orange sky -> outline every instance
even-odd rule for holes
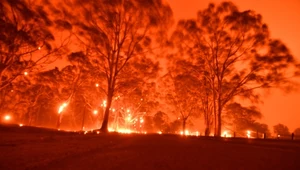
[[[292,53],[298,60],[300,63],[300,0],[231,0],[242,10],[251,9],[262,15],[264,20],[268,25],[271,31],[272,38],[280,38],[284,42],[285,42],[290,49]],[[262,122],[269,124],[270,129],[273,133],[272,127],[276,124],[281,123],[287,125],[292,133],[298,126],[300,129],[300,89],[298,92],[294,92],[291,94],[284,94],[279,91],[273,91],[269,96],[265,96],[264,103],[261,107],[261,110],[264,116]],[[167,0],[173,9],[175,19],[196,17],[196,11],[206,8],[209,2],[213,2],[218,3],[223,1],[221,0],[216,0],[212,1],[208,0]]]

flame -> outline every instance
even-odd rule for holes
[[[104,100],[102,105],[104,106],[102,107],[106,107],[107,105],[107,104],[106,100]]]
[[[93,113],[95,115],[99,114],[98,113],[98,110],[94,110]]]
[[[250,138],[251,136],[251,131],[248,130],[247,133],[247,137]]]
[[[4,120],[9,121],[11,118],[11,116],[9,115],[5,115],[4,118]]]
[[[64,109],[67,105],[67,103],[63,103],[59,108],[58,110],[58,114],[60,114]]]
[[[128,129],[118,129],[117,132],[125,134],[129,134],[133,133],[132,130]]]
[[[227,131],[224,131],[222,137],[227,137],[228,134]]]

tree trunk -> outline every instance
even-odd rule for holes
[[[31,126],[32,126],[33,117],[32,112],[32,107],[29,107],[27,112],[28,118],[28,125]]]
[[[222,124],[222,111],[221,100],[219,96],[218,101],[218,114],[217,112],[218,116],[218,127],[217,136],[220,137],[221,136]]]
[[[61,112],[60,114],[58,114],[57,124],[56,128],[59,129],[60,127],[62,114]]]
[[[112,101],[113,95],[113,91],[111,90],[109,90],[107,97],[107,102],[106,102],[107,104],[105,110],[104,116],[101,128],[100,129],[101,132],[106,133],[108,132],[108,124],[110,109]]]
[[[221,118],[221,114],[218,114],[218,131],[217,136],[220,137],[221,136],[222,124],[221,120],[222,122]]]
[[[85,114],[86,110],[84,105],[83,109],[83,113],[82,124],[82,129],[81,127],[82,131],[84,131],[84,124],[85,118]]]
[[[217,111],[216,106],[217,108],[216,101],[216,97],[215,90],[214,88],[213,95],[213,107],[214,111],[213,109],[214,113],[214,136],[218,135],[217,134]]]
[[[183,118],[183,134],[185,134],[186,126],[186,120],[187,119]]]
[[[211,120],[210,122],[211,119],[207,110],[206,116],[205,125],[206,125],[205,130],[205,136],[209,136],[210,135],[211,125]]]
[[[116,132],[118,128],[117,123],[118,125],[118,111],[115,111],[114,124],[114,129]]]
[[[210,134],[210,128],[207,126],[205,129],[205,136],[209,136]]]

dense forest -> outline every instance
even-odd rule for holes
[[[262,100],[261,95],[264,91],[276,88],[286,91],[295,88],[291,78],[299,75],[299,65],[283,42],[270,36],[270,32],[261,15],[252,10],[240,11],[234,3],[226,2],[200,7],[194,18],[175,21],[171,8],[165,0],[91,0],[87,1],[75,0],[54,1],[46,0],[0,0],[0,114],[2,123],[8,120],[12,123],[70,130],[80,130],[99,129],[103,132],[114,130],[132,131],[144,133],[156,132],[165,133],[200,133],[204,135],[245,135],[247,130],[270,135],[269,126],[259,122],[263,115],[256,105]],[[289,135],[289,131],[285,125],[274,125],[274,134]]]

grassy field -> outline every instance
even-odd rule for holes
[[[172,135],[163,135],[153,134],[143,135],[131,134],[123,135],[114,133],[108,134],[83,134],[67,132],[62,132],[55,130],[29,127],[7,126],[0,126],[0,170],[44,169],[85,170],[102,169],[100,170],[113,169],[119,170],[126,169],[152,170],[181,169],[185,170],[194,169],[228,169],[232,170],[239,169],[283,169],[285,170],[300,169],[300,141],[295,141],[246,139],[242,139],[203,137],[188,137]]]

